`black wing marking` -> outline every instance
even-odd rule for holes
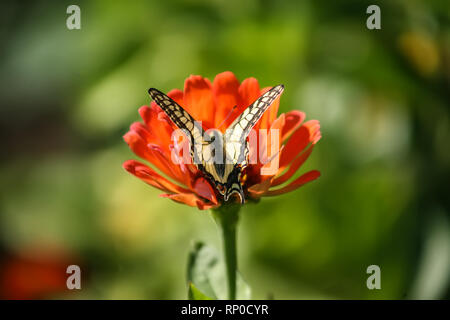
[[[167,115],[177,127],[185,132],[190,140],[191,150],[191,155],[194,160],[194,163],[199,164],[201,157],[202,143],[202,139],[204,132],[200,122],[196,122],[194,118],[185,110],[172,99],[160,91],[154,88],[150,88],[148,91],[151,97]]]

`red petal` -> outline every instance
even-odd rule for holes
[[[141,117],[144,121],[144,123],[148,126],[150,125],[153,117],[157,115],[152,114],[155,112],[148,106],[145,105],[141,107],[140,106],[139,111],[138,111]]]
[[[140,179],[153,186],[157,188],[166,192],[180,193],[181,192],[188,192],[190,191],[177,185],[171,182],[157,173],[153,170],[147,166],[137,161],[133,160],[129,160],[123,163],[123,168]]]
[[[174,179],[179,181],[183,183],[184,179],[179,178],[183,176],[180,173],[174,174],[174,170],[181,170],[178,165],[173,164],[172,162],[166,161],[162,161],[159,155],[155,153],[155,151],[148,147],[148,144],[134,131],[130,131],[124,135],[124,139],[135,154],[151,163],[165,174]]]
[[[146,129],[148,136],[147,143],[153,143],[162,146],[166,153],[170,152],[169,147],[171,143],[171,137],[173,130],[172,124],[168,118],[164,121],[161,121],[160,116],[165,114],[163,112],[155,103],[153,107],[144,106],[139,109],[139,112],[146,125]]]
[[[210,183],[204,178],[201,177],[197,179],[196,180],[194,184],[194,189],[197,194],[210,201],[215,204],[219,204],[218,203],[215,192]]]
[[[131,124],[130,129],[130,130],[135,132],[146,142],[150,142],[151,137],[150,133],[147,128],[143,123],[139,122],[135,122]]]
[[[293,111],[287,112],[285,115],[285,124],[282,131],[282,141],[284,141],[301,125],[305,118],[305,113],[295,110]]]
[[[216,110],[214,124],[217,129],[222,123],[234,106],[237,106],[239,102],[239,82],[235,76],[232,72],[227,71],[217,75],[214,80],[212,86],[215,100]],[[231,116],[228,120],[230,120]]]
[[[183,91],[182,91],[178,89],[173,89],[167,93],[167,97],[168,96],[173,99],[176,103],[182,106],[186,103],[184,99],[184,96]]]
[[[281,144],[281,139],[282,129],[284,128],[286,120],[285,119],[285,114],[282,114],[272,122],[270,126],[270,130],[278,130],[278,131],[280,138],[280,142]],[[270,139],[269,141],[271,141]]]
[[[291,178],[300,167],[307,159],[311,153],[313,149],[313,145],[312,145],[306,150],[292,162],[287,172],[273,181],[272,186],[276,186],[281,184],[285,182]]]
[[[123,138],[133,152],[140,157],[147,160],[151,162],[152,158],[153,158],[148,149],[146,141],[138,134],[134,131],[131,130],[124,135]]]
[[[318,120],[310,120],[306,122],[305,121],[304,125],[308,130],[309,131],[310,139],[311,143],[314,144],[318,142],[319,139],[320,141],[321,135],[320,128],[320,124]]]
[[[248,192],[252,198],[259,198],[265,194],[267,192],[271,185],[272,179],[267,179],[261,183],[257,184],[254,185],[248,188]]]
[[[268,168],[271,166],[271,162],[269,161],[276,157],[276,154],[279,153],[278,161],[280,159],[283,146],[281,144],[281,129],[283,128],[285,121],[284,114],[283,114],[273,122],[270,128],[267,133],[267,139],[258,139],[258,147],[260,150],[258,156],[262,166]],[[272,130],[278,130],[279,138],[278,145],[278,149],[273,153],[271,149],[272,135]],[[265,129],[259,129],[262,130],[267,130]]]
[[[260,96],[260,90],[258,81],[254,78],[246,78],[241,84],[238,89],[238,94],[239,96],[236,103],[237,107],[228,118],[221,127],[224,132],[228,126],[250,105]]]
[[[214,205],[208,204],[200,199],[195,194],[191,193],[179,193],[175,194],[162,194],[159,196],[163,197],[168,198],[176,202],[186,204],[193,207],[197,207],[201,210],[204,210],[209,209],[214,207]]]
[[[285,187],[275,190],[269,190],[266,194],[265,192],[264,196],[274,196],[289,192],[294,190],[311,181],[316,179],[320,176],[320,172],[316,170],[312,170],[304,174]]]
[[[212,86],[209,80],[200,76],[191,75],[185,82],[184,91],[184,104],[183,106],[191,115],[196,121],[202,121],[204,126],[211,129],[214,125],[214,119],[215,109],[214,98],[212,90]]]
[[[300,154],[307,145],[311,142],[312,138],[310,134],[308,127],[304,124],[294,132],[287,142],[281,154],[280,161],[280,169],[283,169],[292,162],[292,160],[296,158],[298,154]]]
[[[165,155],[162,149],[162,148],[157,145],[153,144],[149,144],[147,145],[154,157],[159,160],[158,164],[160,163],[165,167],[171,172],[170,176],[175,177],[175,179],[182,182],[186,185],[188,185],[190,178],[190,176],[186,174],[181,170],[181,166],[179,164],[173,163],[171,157],[170,158],[170,159]]]
[[[239,90],[240,101],[243,107],[245,108],[247,107],[255,101],[259,97],[261,93],[258,81],[254,78],[252,77],[244,80],[239,87],[238,92]]]
[[[259,122],[259,128],[270,128],[270,127],[272,123],[277,117],[277,115],[279,107],[280,100],[280,96],[279,96],[264,113]],[[262,94],[268,91],[272,87],[267,87],[262,90],[261,94]]]

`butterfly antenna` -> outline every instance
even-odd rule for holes
[[[224,124],[231,115],[233,112],[237,107],[237,105],[235,105],[229,112],[227,116],[225,118],[217,128],[218,129]]]

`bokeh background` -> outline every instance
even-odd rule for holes
[[[122,170],[122,162],[135,157],[121,138],[133,121],[139,120],[137,109],[150,101],[146,91],[151,85],[165,91],[181,87],[191,73],[212,78],[221,71],[232,70],[240,80],[254,75],[263,87],[283,83],[287,86],[281,101],[281,111],[299,109],[306,112],[308,119],[320,119],[323,137],[302,170],[320,169],[322,177],[295,192],[244,207],[239,232],[239,269],[253,289],[253,298],[298,299],[415,299],[450,298],[449,112],[450,50],[450,11],[447,0],[331,1],[187,0],[183,1],[102,1],[2,1],[0,7],[0,137],[0,294],[1,298],[136,299],[186,299],[186,259],[192,240],[202,240],[220,247],[217,229],[209,214],[159,197],[158,192]],[[82,290],[68,291],[65,287],[65,267],[74,263],[82,268]],[[366,9],[371,3],[381,6],[381,30],[366,29]],[[381,267],[381,290],[366,289],[366,268],[373,263]],[[66,29],[66,7],[77,3],[81,9],[81,30]]]

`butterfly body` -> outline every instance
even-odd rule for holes
[[[185,132],[190,141],[190,150],[191,156],[198,169],[206,175],[213,183],[226,202],[235,194],[239,196],[241,204],[245,202],[245,198],[241,180],[241,175],[242,171],[248,164],[248,155],[249,151],[247,138],[251,130],[263,114],[278,96],[282,93],[284,86],[279,85],[272,88],[260,97],[240,114],[232,123],[223,135],[220,130],[214,129],[204,130],[199,122],[196,122],[194,118],[185,110],[169,97],[158,90],[153,88],[149,89],[149,93],[152,98],[174,123],[179,128]]]
[[[247,143],[235,142],[226,140],[227,136],[222,134],[218,129],[209,129],[204,134],[204,140],[202,146],[202,161],[197,165],[201,171],[213,181],[220,194],[224,196],[224,200],[228,201],[229,197],[233,194],[232,190],[235,190],[239,195],[242,203],[244,195],[240,181],[241,170],[246,166],[246,156],[242,157],[244,161],[235,160],[236,155],[242,147],[248,148]]]

